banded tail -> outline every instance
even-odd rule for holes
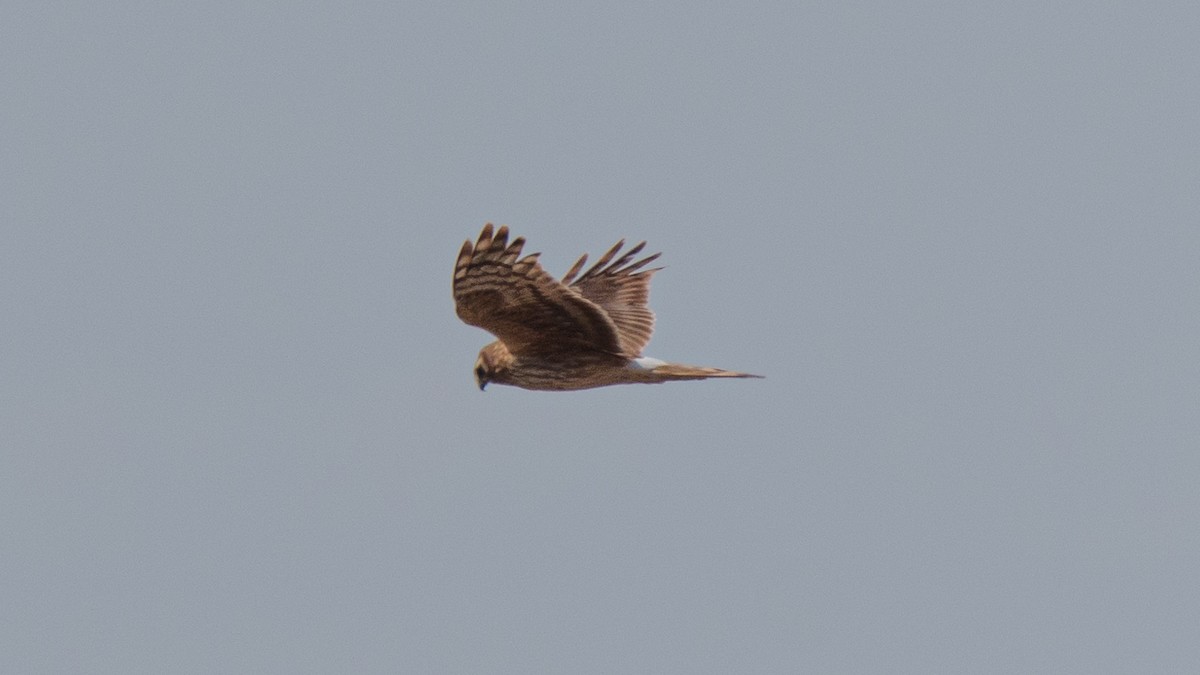
[[[750,378],[763,379],[764,376],[733,371],[710,367],[704,367],[666,362],[646,357],[640,357],[632,361],[634,368],[645,372],[647,382],[662,382],[678,380],[696,380],[712,378]]]

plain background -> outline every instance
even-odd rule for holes
[[[568,3],[6,3],[0,11],[0,463],[0,670],[12,673],[778,673],[1193,672],[1200,667],[1200,284],[1200,6],[1193,2]],[[769,379],[620,387],[562,395],[473,386],[471,364],[489,336],[456,320],[449,292],[454,255],[487,220],[511,225],[555,274],[624,236],[665,253],[651,300],[660,322],[649,356],[761,373]]]

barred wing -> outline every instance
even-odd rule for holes
[[[539,265],[537,252],[520,258],[525,240],[519,237],[508,243],[508,228],[504,225],[494,232],[490,223],[484,227],[476,243],[465,242],[457,259],[453,281],[453,291],[457,314],[465,323],[483,328],[497,337],[514,355],[533,354],[545,355],[582,350],[592,350],[615,354],[623,351],[618,328],[600,307],[579,292],[555,280]]]
[[[645,242],[641,242],[617,259],[613,260],[624,244],[622,239],[602,256],[599,261],[576,280],[575,276],[587,261],[587,254],[583,255],[563,277],[562,283],[577,291],[584,297],[600,307],[616,327],[622,353],[630,358],[639,356],[653,334],[654,314],[648,307],[649,286],[652,274],[662,268],[641,269],[658,258],[660,253],[653,254],[636,262],[631,261],[645,248]]]

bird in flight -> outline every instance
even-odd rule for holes
[[[500,339],[483,347],[474,366],[475,379],[481,391],[491,382],[534,390],[577,390],[618,384],[647,383],[714,378],[756,378],[760,376],[713,368],[670,363],[641,355],[653,332],[654,315],[647,306],[651,276],[661,268],[642,269],[661,255],[656,253],[633,262],[645,245],[644,241],[617,257],[625,241],[621,240],[580,276],[588,255],[583,255],[560,280],[556,280],[538,264],[539,252],[521,257],[525,238],[517,237],[510,244],[506,225],[494,230],[488,222],[476,242],[466,241],[459,252],[453,276],[453,293],[457,314],[464,323],[485,329]]]

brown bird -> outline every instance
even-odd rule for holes
[[[647,306],[650,277],[661,268],[641,269],[659,257],[657,253],[632,262],[645,245],[643,241],[614,260],[625,241],[619,241],[590,268],[576,279],[588,257],[585,253],[558,282],[539,265],[537,253],[520,257],[525,241],[520,236],[509,243],[507,226],[496,229],[488,222],[475,243],[465,241],[454,268],[453,291],[457,314],[465,323],[485,329],[500,339],[482,348],[475,364],[475,379],[481,391],[490,382],[537,390],[576,390],[625,383],[651,383],[712,378],[756,378],[760,376],[712,368],[669,363],[641,355],[653,332],[654,315]]]

